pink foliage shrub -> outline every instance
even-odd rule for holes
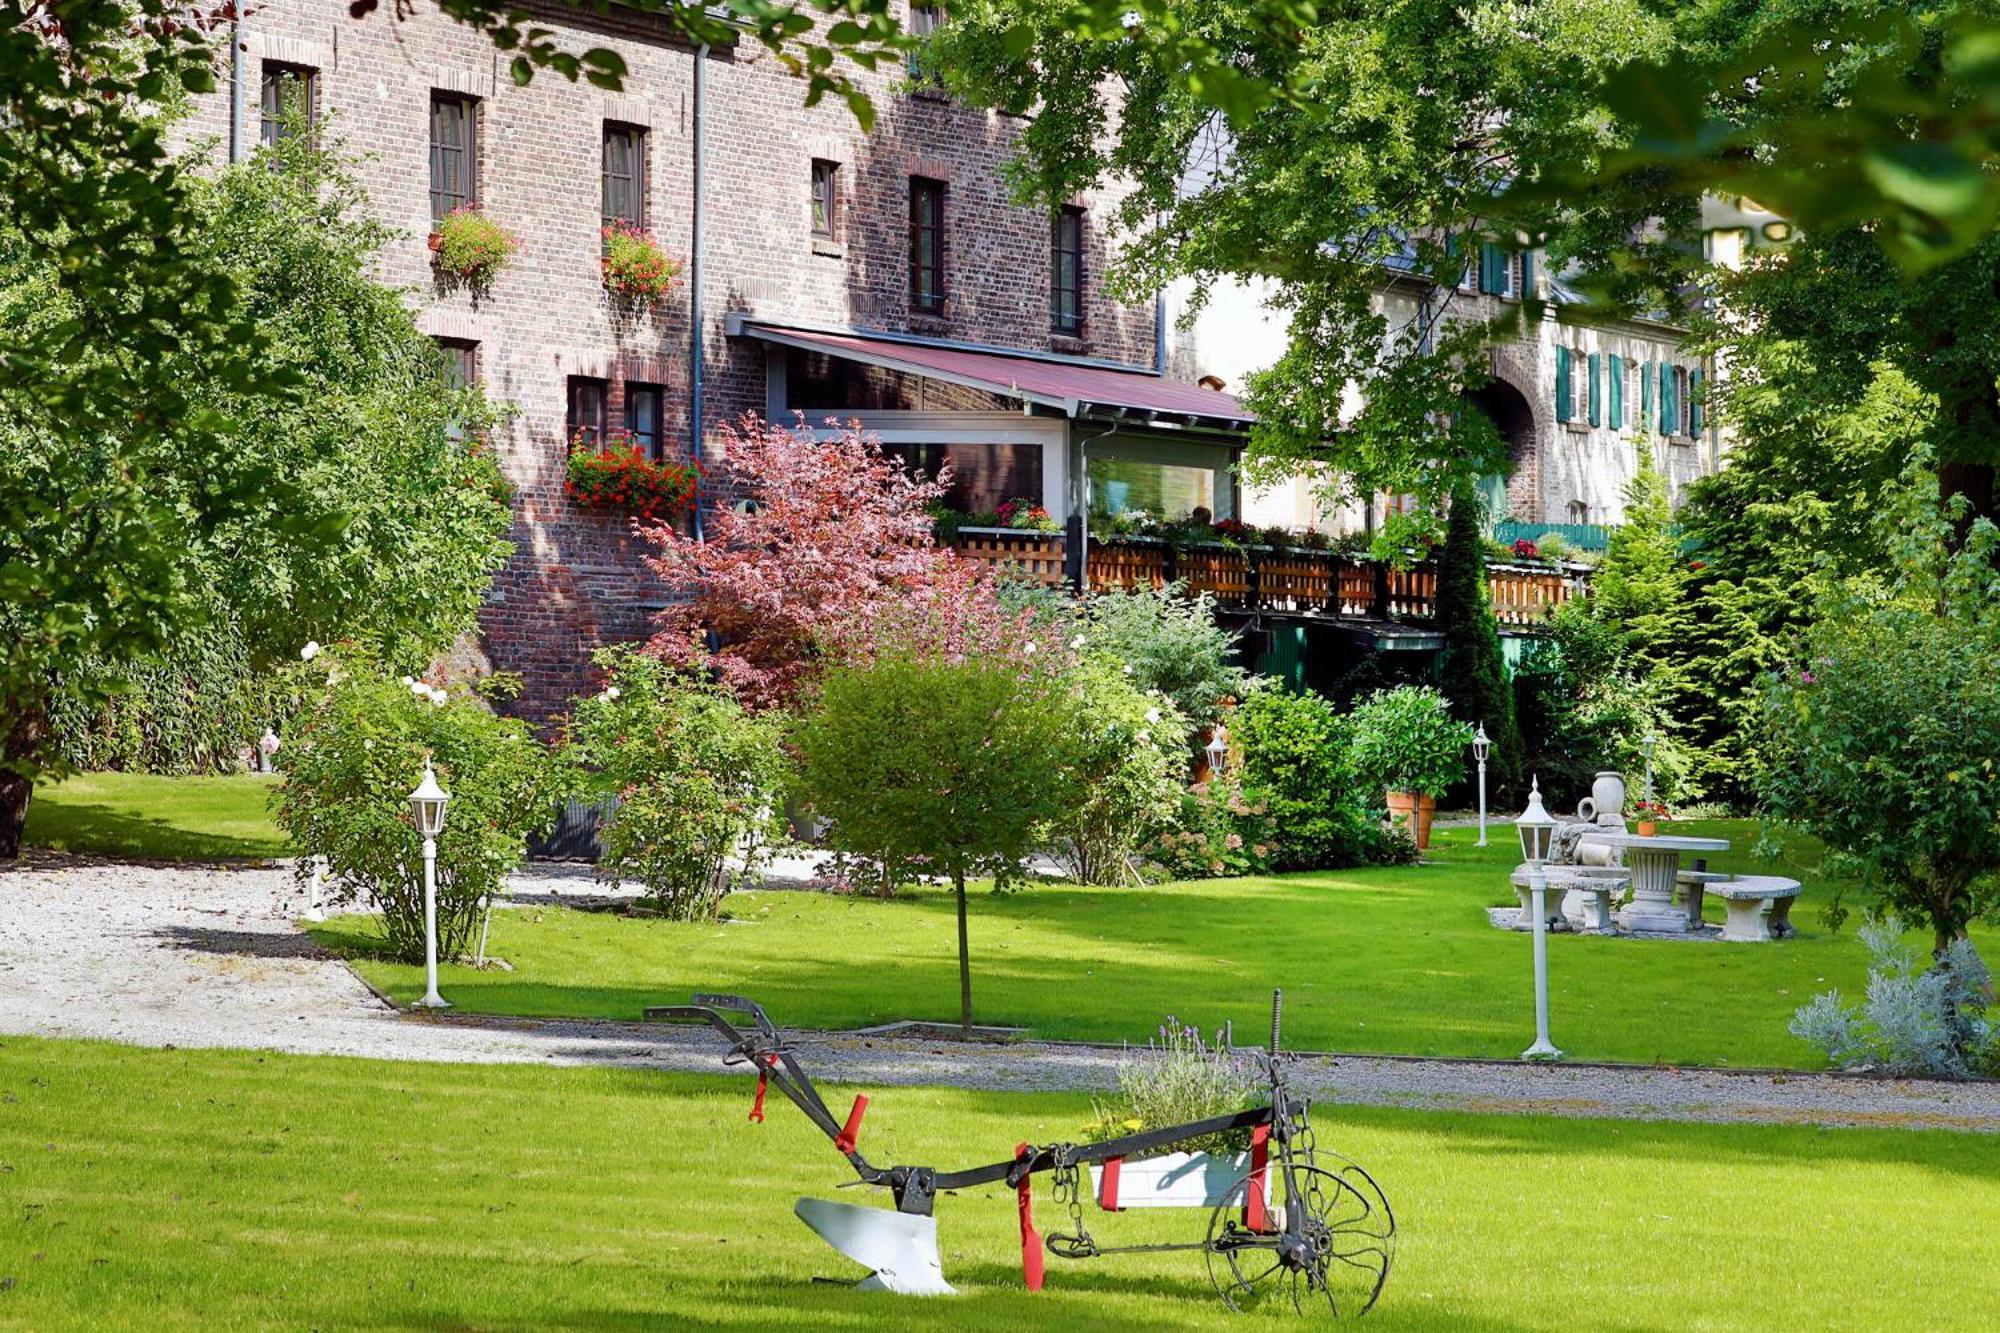
[[[709,668],[747,708],[789,707],[831,664],[866,661],[890,646],[946,656],[1006,656],[1026,668],[1059,667],[1071,654],[1046,631],[1038,643],[1025,614],[1005,611],[988,569],[935,545],[927,505],[942,497],[948,478],[924,481],[884,454],[875,438],[849,428],[823,441],[802,423],[788,428],[748,415],[726,434],[718,488],[741,501],[706,516],[705,541],[660,525],[645,530],[656,551],[647,559],[674,603],[661,613],[647,651],[683,665]]]

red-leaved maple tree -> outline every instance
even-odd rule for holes
[[[647,559],[673,601],[660,615],[648,651],[672,661],[709,669],[748,708],[789,706],[831,663],[865,661],[891,645],[944,655],[999,654],[1033,667],[1055,666],[1068,655],[1064,644],[1036,641],[1026,615],[1005,612],[988,569],[936,545],[926,506],[944,495],[945,483],[922,479],[882,452],[877,440],[849,427],[822,438],[802,423],[788,428],[749,415],[724,433],[725,464],[711,473],[738,502],[705,512],[705,541],[660,524],[643,530],[656,549]]]

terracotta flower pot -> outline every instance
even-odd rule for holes
[[[1419,852],[1428,850],[1432,823],[1437,803],[1433,796],[1414,792],[1400,792],[1392,790],[1385,793],[1392,821],[1404,824],[1409,830]]]
[[[1642,837],[1652,837],[1657,835],[1658,829],[1657,820],[1640,820],[1636,822],[1637,834]]]

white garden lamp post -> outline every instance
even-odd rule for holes
[[[1522,1055],[1525,1060],[1558,1060],[1562,1053],[1552,1044],[1549,1034],[1546,942],[1547,922],[1547,882],[1543,867],[1549,855],[1556,822],[1544,809],[1536,780],[1532,785],[1527,807],[1516,823],[1524,857],[1529,867],[1533,921],[1533,963],[1536,1021],[1536,1041]]]
[[[1210,771],[1211,780],[1223,776],[1228,755],[1228,744],[1226,730],[1218,721],[1212,728],[1211,739],[1204,748]]]
[[[1650,731],[1640,741],[1640,746],[1644,760],[1643,801],[1649,805],[1653,799],[1653,760],[1658,741],[1657,735]]]
[[[1491,743],[1481,722],[1472,741],[1472,747],[1478,770],[1478,812],[1479,826],[1477,846],[1484,847],[1488,845],[1487,827],[1486,767]]]
[[[418,1005],[428,1008],[442,1008],[450,1006],[439,994],[437,980],[436,879],[436,839],[443,825],[450,795],[439,786],[427,756],[422,783],[408,796],[416,823],[423,840],[426,976],[427,990]]]

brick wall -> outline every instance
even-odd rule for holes
[[[552,24],[568,48],[610,45],[631,71],[618,95],[545,73],[519,88],[488,41],[421,5],[401,23],[384,10],[358,21],[330,0],[273,0],[245,20],[245,136],[256,143],[259,65],[267,58],[317,69],[322,134],[367,157],[357,170],[375,213],[402,234],[383,253],[380,278],[407,289],[426,333],[478,342],[478,369],[491,397],[517,408],[495,443],[517,492],[514,554],[500,573],[480,621],[487,661],[526,677],[521,708],[542,717],[587,686],[590,649],[644,634],[659,597],[640,563],[643,547],[619,516],[578,510],[563,495],[567,377],[583,375],[611,381],[610,424],[620,425],[625,381],[662,385],[670,453],[690,456],[690,304],[687,284],[652,310],[634,310],[605,293],[599,275],[602,123],[610,119],[646,128],[647,220],[664,247],[684,258],[691,248],[694,51],[664,41],[643,17]],[[762,345],[723,336],[727,314],[862,327],[1152,364],[1154,311],[1120,306],[1091,285],[1080,338],[1050,332],[1048,219],[1044,212],[1011,204],[1002,171],[1020,122],[929,94],[899,91],[900,69],[866,76],[879,112],[875,133],[863,136],[844,106],[802,107],[802,89],[758,46],[708,56],[705,73],[704,465],[720,463],[719,426],[766,405]],[[433,89],[479,98],[478,197],[484,211],[521,240],[521,250],[484,297],[438,289],[429,264],[428,113]],[[908,178],[917,174],[946,182],[946,304],[938,315],[911,311],[908,299]],[[839,163],[839,231],[830,243],[810,236],[809,167],[815,157]],[[199,99],[181,142],[212,138],[227,153],[227,54],[221,92]],[[1087,271],[1104,271],[1107,237],[1089,225]]]

